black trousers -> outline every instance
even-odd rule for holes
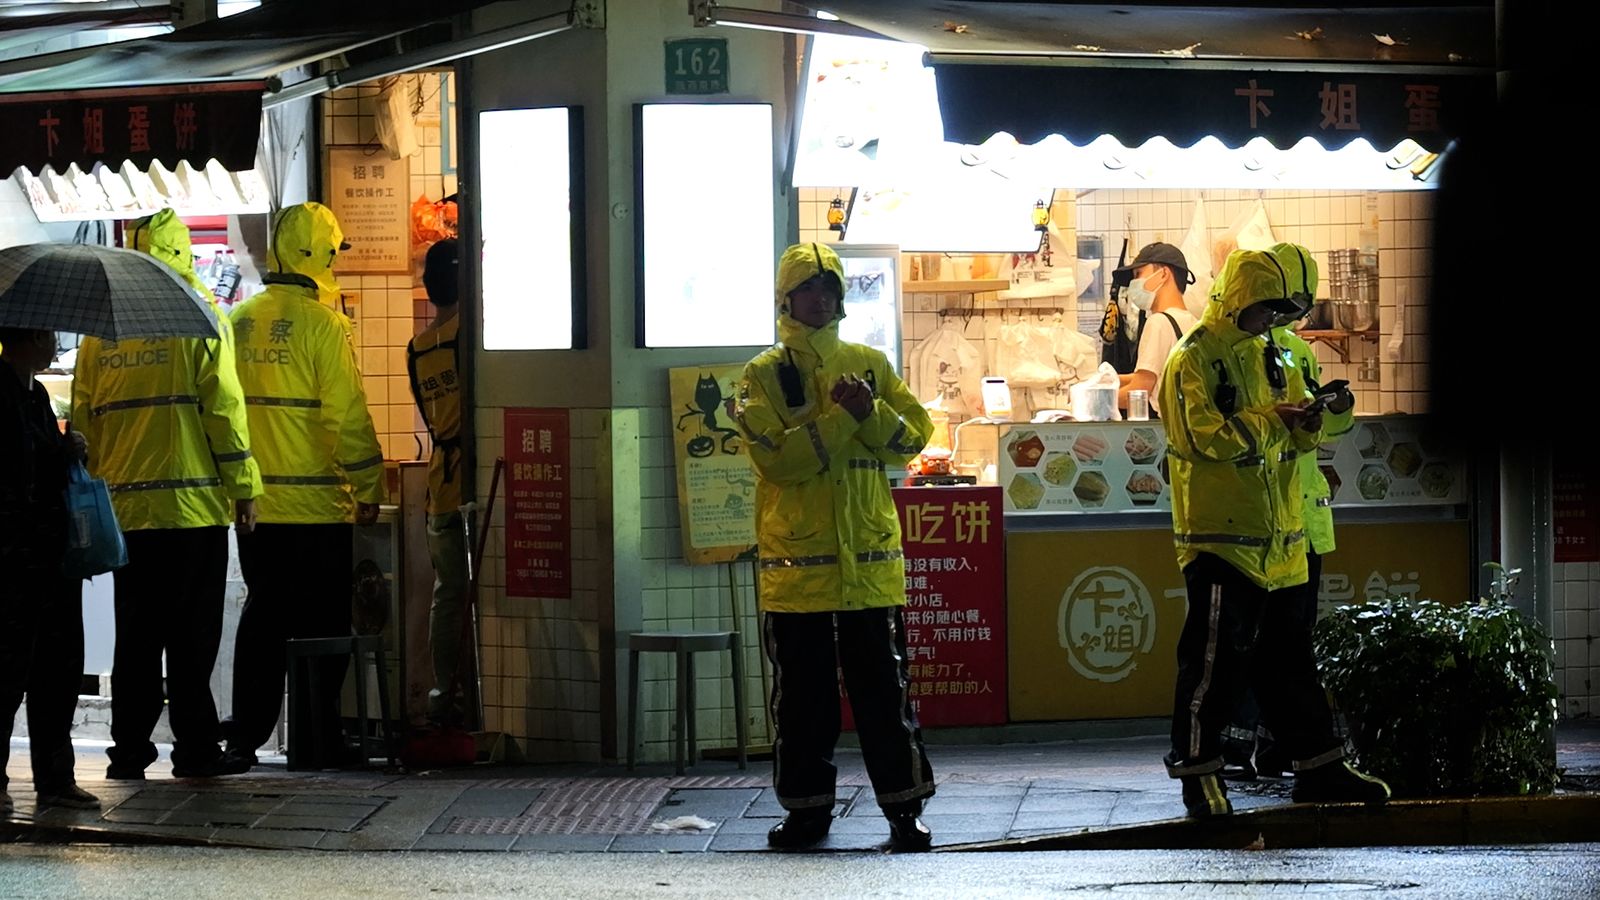
[[[777,735],[774,750],[774,785],[781,805],[787,810],[832,810],[837,770],[832,761],[841,726],[838,684],[841,669],[868,773],[879,804],[887,814],[920,811],[921,800],[934,794],[933,775],[910,701],[905,639],[900,607],[831,613],[768,613],[765,617],[765,647],[775,673],[770,708]]]
[[[5,737],[0,742],[0,791],[7,786],[6,766],[9,761],[10,734],[18,708],[26,695],[31,764],[35,790],[45,794],[75,784],[71,731],[83,672],[84,652],[81,581],[47,571],[16,569],[0,574],[0,721],[4,722]]]
[[[1326,694],[1318,678],[1310,637],[1316,610],[1315,589],[1302,586],[1267,592],[1221,558],[1206,553],[1185,568],[1189,608],[1178,646],[1178,665],[1171,732],[1173,748],[1166,758],[1169,775],[1179,777],[1216,772],[1223,764],[1223,734],[1245,690],[1253,691],[1263,720],[1298,773],[1343,758],[1343,745],[1334,732]]]
[[[175,766],[204,766],[220,755],[220,731],[210,680],[220,645],[228,555],[227,526],[126,531],[129,563],[115,573],[115,646],[112,676],[112,744],[107,753],[116,768],[142,770],[158,757],[150,737],[165,704],[174,741],[172,759]],[[163,652],[166,660],[165,689],[162,666]]]
[[[289,639],[348,636],[351,632],[351,594],[353,559],[353,526],[346,524],[263,524],[238,540],[241,566],[248,590],[236,637],[232,719],[226,730],[230,749],[252,753],[270,738],[282,708],[286,670],[286,644]],[[321,668],[317,678],[331,696],[315,700],[322,713],[313,742],[320,755],[343,743],[338,700],[349,663],[349,658],[313,660]]]
[[[1275,753],[1277,749],[1275,736],[1262,720],[1260,706],[1256,699],[1254,689],[1248,685],[1240,695],[1229,725],[1224,729],[1224,756],[1230,761],[1248,762],[1253,754]],[[1283,594],[1297,594],[1290,614],[1306,616],[1305,629],[1314,627],[1323,557],[1314,551],[1307,554],[1309,579],[1305,585],[1284,589]]]

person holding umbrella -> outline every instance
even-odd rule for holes
[[[60,573],[67,544],[68,514],[64,496],[70,464],[81,458],[81,448],[60,432],[48,394],[34,376],[49,366],[56,354],[56,335],[50,330],[0,327],[0,573],[0,718],[8,731],[26,694],[31,758],[37,805],[93,809],[99,806],[98,798],[76,786],[71,732],[84,656],[80,582]],[[13,811],[5,771],[10,741],[0,742],[0,817]]]
[[[272,271],[266,277],[267,289],[233,309],[239,379],[244,390],[253,450],[261,469],[265,492],[258,502],[259,526],[239,541],[240,561],[249,594],[237,631],[231,723],[224,726],[229,746],[223,764],[232,771],[245,771],[256,762],[255,752],[272,734],[283,703],[287,640],[294,638],[340,637],[350,635],[354,523],[372,524],[386,495],[382,451],[366,401],[348,319],[326,303],[338,297],[332,267],[345,242],[335,215],[322,204],[306,203],[287,208],[277,216],[271,240]],[[349,664],[337,659],[319,659],[326,696],[312,699],[321,708],[314,738],[316,758],[337,761],[350,756],[343,742],[337,699]]]
[[[0,249],[0,574],[0,714],[8,729],[25,694],[27,698],[34,783],[38,805],[93,809],[100,800],[75,785],[71,732],[84,656],[80,582],[62,574],[70,531],[64,495],[71,467],[85,459],[86,444],[76,432],[61,433],[47,393],[35,376],[49,366],[57,353],[55,331],[66,331],[112,339],[166,336],[218,337],[216,312],[169,270],[144,254],[98,246],[63,244],[32,244]],[[0,742],[0,816],[12,812],[5,774],[10,742]]]
[[[143,780],[146,767],[158,757],[151,736],[165,702],[173,734],[172,771],[177,778],[220,775],[221,737],[210,680],[221,639],[230,520],[246,535],[255,523],[254,498],[262,492],[260,473],[250,451],[243,394],[235,370],[231,330],[220,316],[220,339],[157,338],[128,342],[106,342],[91,336],[81,342],[73,383],[73,419],[95,450],[89,461],[92,474],[107,481],[128,550],[129,564],[114,574],[116,642],[112,677],[112,739],[107,778]],[[194,271],[189,231],[171,208],[130,224],[128,244],[162,261],[210,302],[216,302]]]

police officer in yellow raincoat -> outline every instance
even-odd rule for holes
[[[768,833],[771,846],[789,848],[812,845],[828,834],[835,797],[834,747],[841,728],[836,671],[842,670],[866,764],[879,804],[890,823],[891,845],[902,850],[927,849],[931,837],[919,818],[922,801],[934,793],[933,777],[909,699],[902,607],[905,601],[901,531],[885,469],[905,467],[931,436],[931,420],[880,351],[839,338],[844,278],[839,257],[825,245],[810,243],[789,247],[779,260],[776,295],[780,343],[746,364],[736,413],[758,476],[757,503],[761,610],[765,613],[765,645],[775,673],[770,707],[776,727],[774,788],[789,816]]]
[[[1246,684],[1255,690],[1264,719],[1289,756],[1296,775],[1294,796],[1299,801],[1388,799],[1388,786],[1349,767],[1336,734],[1296,599],[1306,596],[1307,551],[1298,458],[1315,452],[1325,433],[1321,408],[1298,368],[1284,365],[1282,351],[1267,336],[1271,329],[1289,324],[1310,308],[1315,277],[1308,254],[1298,254],[1299,268],[1266,251],[1235,251],[1224,264],[1219,290],[1196,329],[1184,338],[1168,361],[1162,385],[1171,479],[1175,541],[1188,592],[1188,614],[1179,641],[1169,774],[1181,780],[1184,805],[1191,816],[1208,817],[1232,812],[1221,778],[1223,731]]]
[[[1323,557],[1335,550],[1332,498],[1329,484],[1320,467],[1316,453],[1299,454],[1297,464],[1305,528],[1308,544],[1308,580],[1293,597],[1295,628],[1309,633],[1315,621]],[[1248,779],[1258,774],[1277,777],[1290,770],[1290,763],[1261,719],[1253,691],[1247,690],[1225,734],[1223,778]],[[1355,398],[1345,382],[1339,381],[1323,386],[1321,364],[1311,346],[1290,327],[1273,327],[1269,337],[1282,353],[1282,365],[1299,370],[1307,387],[1315,393],[1327,393],[1331,397],[1325,408],[1323,438],[1325,446],[1333,443],[1353,430]],[[1290,243],[1278,243],[1269,250],[1289,272],[1301,272],[1305,294],[1315,297],[1318,280],[1316,262],[1306,248]]]
[[[91,473],[106,480],[128,549],[129,564],[114,573],[115,641],[109,778],[143,780],[146,767],[158,757],[151,736],[165,702],[174,739],[172,762],[176,777],[217,775],[221,736],[210,680],[221,638],[230,520],[246,535],[254,523],[254,500],[262,491],[260,475],[250,448],[243,395],[234,366],[234,350],[226,313],[219,310],[219,339],[170,338],[106,341],[87,335],[81,343],[73,383],[73,421],[88,441]],[[215,305],[215,300],[194,271],[189,230],[170,208],[130,224],[128,246],[162,261]]]
[[[278,717],[284,688],[286,639],[349,635],[351,626],[352,522],[371,524],[386,496],[382,451],[366,402],[348,320],[332,307],[338,296],[332,266],[344,244],[342,231],[332,212],[316,202],[287,207],[277,216],[271,241],[272,271],[264,278],[266,289],[233,309],[238,374],[244,392],[254,450],[265,489],[257,504],[258,526],[239,541],[240,563],[250,593],[237,630],[232,720],[225,729],[229,747],[226,765],[245,769],[256,762],[254,751],[270,737]],[[315,755],[323,761],[347,757],[340,729],[337,700],[348,661],[320,660],[325,697],[313,699],[323,713],[314,737]]]

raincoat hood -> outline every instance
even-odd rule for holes
[[[1319,283],[1319,271],[1315,259],[1309,250],[1298,244],[1281,242],[1272,246],[1268,251],[1283,268],[1294,291],[1302,293],[1308,298],[1315,299]],[[1292,326],[1282,326],[1270,330],[1275,343],[1284,347],[1283,335],[1292,333]]]
[[[1249,307],[1264,302],[1284,300],[1303,292],[1306,273],[1304,266],[1288,269],[1272,251],[1237,250],[1229,255],[1213,287],[1211,302],[1207,304],[1201,323],[1207,330],[1225,337],[1234,343],[1253,337],[1237,325],[1238,315]],[[1313,289],[1315,280],[1315,262],[1306,254]],[[1279,245],[1292,248],[1296,245]]]
[[[778,312],[778,332],[780,340],[785,346],[797,349],[806,349],[824,355],[839,343],[838,324],[845,316],[843,301],[844,274],[842,264],[836,252],[826,245],[817,243],[803,243],[790,246],[780,257],[776,279],[775,301]],[[837,281],[841,298],[835,320],[819,329],[806,325],[793,318],[790,313],[788,294],[797,287],[818,274],[832,275]]]
[[[128,247],[156,258],[168,266],[203,296],[215,303],[215,298],[196,272],[189,229],[170,207],[150,216],[136,220],[128,226]]]
[[[340,286],[331,268],[339,252],[348,248],[341,228],[333,212],[319,203],[309,202],[289,207],[280,212],[275,222],[269,250],[269,273],[264,280],[268,283],[287,283],[315,288],[320,303],[337,310],[340,296]]]

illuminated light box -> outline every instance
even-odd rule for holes
[[[487,350],[542,350],[583,348],[586,343],[583,192],[582,111],[578,106],[483,111],[479,115],[480,215],[482,242],[483,347]]]
[[[775,261],[773,111],[770,104],[712,103],[663,103],[635,105],[637,343],[641,348],[767,346],[775,341]]]

